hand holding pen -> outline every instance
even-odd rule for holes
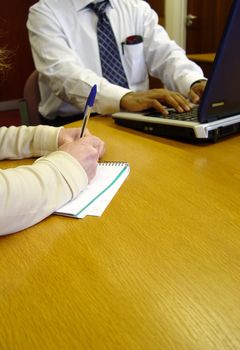
[[[73,128],[62,128],[59,133],[58,138],[58,147],[62,146],[64,143],[71,142],[75,141],[84,136],[90,135],[90,133],[87,129],[87,124],[94,102],[97,90],[96,85],[94,85],[91,89],[91,90],[87,99],[84,110],[83,124],[81,128],[77,127]]]
[[[59,147],[59,150],[68,153],[78,161],[86,172],[89,181],[95,176],[96,172],[97,164],[99,159],[103,154],[105,150],[105,145],[103,141],[97,137],[86,132],[86,128],[87,124],[94,102],[96,94],[96,85],[94,85],[91,90],[89,95],[85,106],[84,113],[83,123],[80,134],[80,139],[79,136],[79,128],[63,128],[60,130],[58,143]],[[76,139],[76,134],[78,136]]]

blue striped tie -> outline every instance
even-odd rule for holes
[[[128,84],[126,76],[122,64],[116,40],[109,20],[105,12],[106,8],[109,3],[109,0],[105,0],[97,3],[91,3],[87,6],[95,12],[98,17],[97,30],[98,43],[99,47],[100,57],[102,70],[102,74],[106,79],[112,83],[123,87],[128,88]]]

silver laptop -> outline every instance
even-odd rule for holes
[[[125,112],[121,111],[112,115],[115,122],[120,125],[163,137],[180,138],[194,140],[200,140],[215,141],[220,138],[236,133],[240,132],[240,27],[239,23],[240,13],[240,0],[235,0],[232,5],[226,26],[213,64],[206,88],[202,97],[200,105],[195,108],[190,112],[178,113],[171,108],[169,112],[169,116],[164,117],[158,112],[151,110],[136,113],[134,112]]]

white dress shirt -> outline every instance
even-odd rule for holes
[[[129,90],[112,84],[102,77],[96,31],[97,17],[95,13],[86,7],[92,0],[41,0],[34,5],[30,9],[27,25],[35,64],[40,74],[39,81],[41,96],[40,113],[50,119],[57,115],[75,114],[83,111],[86,98],[92,86],[96,83],[98,91],[94,108],[96,112],[105,114],[119,111],[121,97],[131,90],[136,91],[147,90],[149,86],[149,75],[160,79],[168,89],[178,91],[187,96],[190,87],[193,82],[203,78],[202,70],[195,64],[186,58],[185,53],[174,41],[170,40],[164,28],[158,24],[158,16],[150,7],[147,2],[140,0],[111,0],[106,12],[109,18],[118,44],[123,66],[125,70],[129,85]],[[142,37],[142,42],[134,45],[125,45],[126,38],[133,35],[138,35]]]

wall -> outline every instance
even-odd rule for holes
[[[187,0],[168,0],[166,1],[165,10],[165,26],[168,33],[170,37],[171,38],[177,42],[182,48],[186,48],[186,26],[185,26],[187,11]]]
[[[148,0],[148,2],[153,9],[158,13],[159,17],[159,22],[160,20],[161,25],[165,25],[165,0]]]
[[[12,52],[11,63],[12,66],[5,79],[0,84],[0,101],[21,98],[23,94],[23,86],[28,76],[34,68],[27,33],[26,24],[29,7],[37,1],[31,0],[1,0],[0,7],[0,47],[5,47]]]

